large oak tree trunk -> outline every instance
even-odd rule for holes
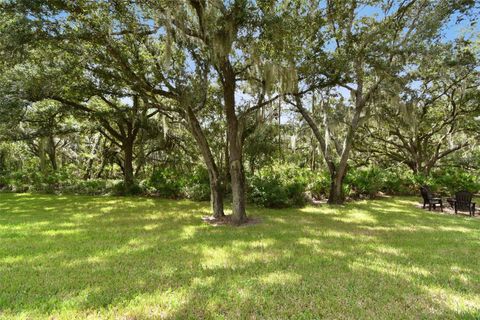
[[[227,123],[227,137],[229,148],[229,169],[231,178],[232,200],[232,209],[233,213],[232,217],[233,223],[238,224],[244,223],[247,219],[245,201],[245,181],[242,157],[242,151],[243,147],[242,134],[235,108],[235,89],[236,85],[235,74],[230,62],[227,60],[222,63],[224,104]]]
[[[133,143],[132,139],[127,139],[123,142],[122,146],[124,155],[124,167],[123,165],[124,173],[124,177],[125,189],[128,190],[133,186],[135,182],[134,178],[133,159]]]
[[[328,201],[326,201],[330,204],[343,204],[345,200],[345,196],[343,188],[343,183],[345,176],[346,172],[347,171],[343,170],[343,173],[337,172],[331,175],[331,181],[329,194]]]
[[[246,215],[245,198],[245,185],[244,172],[241,157],[237,156],[233,157],[233,161],[231,157],[230,164],[231,183],[232,193],[232,198],[233,222],[236,224],[240,224],[246,221],[247,217]]]
[[[102,152],[101,159],[101,164],[99,169],[95,176],[98,180],[99,179],[103,176],[104,171],[108,161],[106,154],[106,152],[108,141],[107,139],[104,139],[104,141],[102,145],[101,154]]]
[[[196,141],[208,170],[210,186],[212,211],[215,218],[219,218],[224,216],[224,194],[219,171],[206,138],[201,127],[199,122],[191,108],[187,106],[187,113],[189,128]]]
[[[224,216],[224,193],[223,187],[221,181],[218,176],[214,176],[214,171],[209,170],[210,187],[211,197],[211,204],[214,218],[220,218]]]
[[[49,136],[47,139],[46,146],[45,150],[50,162],[51,167],[53,171],[56,171],[58,169],[56,152],[56,148],[55,141],[53,136]]]

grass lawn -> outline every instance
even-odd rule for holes
[[[112,318],[127,319],[279,319],[354,318],[358,319],[441,318],[480,319],[480,219],[442,215],[415,208],[416,198],[400,198],[359,202],[332,208],[324,206],[284,210],[249,209],[249,214],[261,219],[261,223],[238,228],[227,226],[216,227],[205,224],[200,218],[208,213],[208,203],[129,198],[0,194],[0,318],[36,319]]]

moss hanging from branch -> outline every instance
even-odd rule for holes
[[[164,138],[165,140],[167,137],[168,131],[169,129],[167,119],[168,118],[164,115],[163,114],[162,121],[162,126]]]
[[[296,68],[292,65],[282,68],[281,81],[281,92],[286,94],[287,93],[297,93],[298,91],[298,77]]]

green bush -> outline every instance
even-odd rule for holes
[[[474,173],[463,170],[457,168],[453,169],[452,168],[444,170],[436,170],[432,175],[432,179],[437,187],[437,191],[442,194],[447,195],[452,195],[461,190],[466,190],[471,192],[476,193],[480,191],[480,182],[478,176]]]
[[[159,196],[169,198],[179,198],[183,196],[183,191],[185,184],[182,174],[168,167],[160,168],[154,170],[151,175],[147,183],[148,187],[152,188]]]
[[[202,166],[197,166],[188,177],[185,178],[185,183],[183,192],[187,198],[196,201],[206,201],[210,199],[210,182],[208,173],[207,169]]]
[[[102,195],[112,193],[113,185],[112,181],[103,179],[92,179],[88,180],[78,180],[73,184],[64,189],[65,193],[70,193],[84,195]]]
[[[7,176],[3,175],[0,175],[0,190],[8,188],[8,180]]]
[[[9,174],[7,179],[8,183],[8,189],[14,192],[41,192],[52,193],[54,190],[54,186],[50,186],[49,183],[52,183],[53,178],[49,178],[44,174],[37,171],[19,171],[13,172]],[[47,184],[47,178],[50,181]]]
[[[371,167],[356,169],[351,169],[348,173],[345,179],[345,185],[350,186],[353,192],[353,196],[366,196],[370,198],[373,198],[383,189],[384,185],[383,171],[377,167],[373,166],[369,166]]]
[[[112,190],[115,195],[139,195],[145,193],[144,191],[145,191],[139,184],[135,183],[131,186],[127,186],[124,181],[120,181],[113,185],[113,186]]]
[[[265,167],[255,173],[249,180],[248,196],[251,202],[269,208],[280,208],[292,206],[300,206],[305,204],[306,200],[306,188],[311,178],[310,171],[290,165],[284,165],[276,164],[276,165]]]
[[[32,162],[19,171],[5,172],[0,176],[0,190],[20,192],[62,193],[71,194],[94,195],[112,194],[123,195],[152,194],[167,198],[180,198],[184,197],[197,201],[206,201],[210,199],[210,189],[208,172],[204,166],[195,166],[187,173],[167,167],[154,170],[149,178],[127,189],[121,180],[94,179],[86,180],[79,178],[78,168],[74,166],[65,166],[55,171],[39,172],[38,163]],[[380,192],[393,195],[411,195],[418,196],[420,186],[428,184],[433,192],[443,196],[450,196],[461,190],[467,190],[476,193],[480,191],[480,180],[477,173],[456,168],[435,169],[429,177],[414,173],[404,166],[385,168],[370,166],[349,169],[343,186],[345,197],[373,197]],[[307,200],[306,194],[316,199],[323,199],[328,197],[330,186],[330,176],[328,171],[324,170],[313,172],[305,168],[300,168],[292,164],[276,164],[261,168],[253,176],[247,177],[247,196],[250,202],[264,207],[279,208],[304,205]]]
[[[388,194],[396,195],[405,195],[412,194],[414,191],[415,185],[412,186],[412,174],[408,174],[405,170],[392,169],[384,170],[383,177],[383,191]]]
[[[318,199],[324,199],[328,197],[330,189],[331,181],[330,175],[328,171],[321,171],[319,172],[314,174],[309,185],[308,186],[308,190],[313,198]]]

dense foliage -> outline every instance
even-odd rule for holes
[[[412,1],[319,1],[184,0],[180,1],[25,1],[9,0],[0,3],[0,189],[17,192],[34,191],[52,193],[142,195],[212,201],[212,214],[219,219],[224,215],[224,201],[231,201],[234,223],[243,223],[247,219],[245,202],[276,208],[302,205],[313,199],[341,204],[347,198],[372,198],[380,194],[416,194],[421,184],[428,184],[439,193],[447,195],[463,188],[478,193],[480,112],[478,5],[473,1],[426,0]]]
[[[176,199],[184,198],[199,201],[208,201],[210,196],[209,182],[207,170],[199,166],[189,171],[181,171],[166,167],[153,170],[151,175],[126,189],[124,182],[120,179],[95,178],[86,180],[76,175],[74,167],[68,167],[42,173],[34,168],[0,174],[0,185],[4,191],[19,192],[33,192],[86,195],[121,195],[134,194]],[[459,190],[467,190],[474,193],[480,192],[480,176],[475,172],[459,168],[436,169],[428,176],[412,172],[407,166],[390,168],[385,168],[371,165],[350,170],[345,180],[344,191],[350,199],[373,198],[383,195],[418,195],[421,185],[429,185],[435,193],[449,197]],[[247,195],[250,202],[257,205],[272,208],[298,207],[312,201],[322,201],[328,198],[331,184],[328,170],[313,172],[308,168],[299,168],[291,164],[274,163],[247,175]]]

